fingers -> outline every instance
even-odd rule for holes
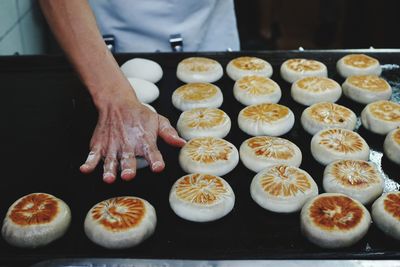
[[[160,172],[165,168],[165,164],[162,156],[160,152],[157,147],[155,138],[144,138],[142,145],[143,155],[149,163],[150,167],[153,172]]]
[[[171,125],[168,119],[160,115],[159,116],[159,128],[158,135],[167,143],[174,146],[181,147],[187,142],[184,139],[180,138],[177,132]]]
[[[103,181],[107,183],[112,183],[115,181],[117,173],[118,162],[116,156],[117,155],[110,155],[106,157],[104,161],[103,172]]]
[[[136,161],[135,154],[132,152],[123,152],[122,154],[120,164],[121,162],[121,179],[127,181],[131,180],[135,177],[136,173]]]
[[[101,158],[101,153],[99,148],[94,148],[93,150],[89,152],[88,156],[85,163],[80,166],[80,170],[81,172],[86,174],[91,172],[95,169]]]

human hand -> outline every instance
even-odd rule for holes
[[[157,147],[157,137],[159,136],[167,143],[173,146],[180,147],[185,144],[185,140],[179,137],[176,131],[171,125],[168,119],[150,110],[150,109],[136,101],[126,100],[120,101],[111,101],[99,109],[99,118],[90,143],[90,152],[85,163],[80,167],[81,173],[89,173],[93,171],[102,158],[104,160],[103,179],[106,183],[112,183],[116,180],[118,165],[121,165],[121,179],[127,181],[133,179],[136,174],[136,156],[142,156],[147,160],[153,172],[160,172],[164,169],[165,165],[161,154]]]

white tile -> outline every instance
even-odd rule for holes
[[[15,24],[18,19],[17,12],[16,4],[16,0],[0,0],[0,40],[1,40],[5,33]]]
[[[44,22],[41,16],[37,12],[39,11],[36,9],[34,9],[29,12],[26,15],[20,22],[21,36],[23,50],[23,54],[40,54],[44,52],[45,37],[43,29]]]
[[[20,30],[18,24],[0,43],[0,55],[13,55],[16,53],[22,54],[23,52],[21,40]]]

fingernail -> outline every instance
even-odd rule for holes
[[[152,164],[152,169],[154,170],[159,168],[163,166],[163,163],[159,161],[156,162]]]
[[[133,175],[135,172],[131,169],[126,169],[122,171],[121,176],[129,175]]]
[[[107,183],[111,183],[113,182],[115,178],[113,174],[111,173],[105,173],[103,176],[103,180]]]

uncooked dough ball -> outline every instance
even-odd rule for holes
[[[360,76],[351,76],[346,79],[342,86],[344,94],[349,98],[353,100],[362,104],[368,104],[375,101],[382,100],[387,100],[391,97],[392,89],[388,82],[381,78],[377,76],[373,75],[364,75]]]
[[[71,219],[71,212],[67,204],[63,201],[49,194],[43,193],[33,193],[20,198],[14,202],[9,209],[4,220],[2,228],[2,235],[5,241],[14,246],[25,248],[34,248],[44,246],[63,236],[69,227]]]
[[[110,249],[122,249],[132,247],[137,245],[152,235],[155,229],[157,220],[155,210],[151,204],[145,200],[137,197],[127,196],[111,198],[98,203],[91,208],[87,214],[84,224],[84,229],[87,236],[91,241],[103,247]]]
[[[335,248],[348,247],[356,243],[365,236],[371,223],[371,217],[367,209],[358,201],[343,194],[333,193],[325,193],[313,198],[304,205],[301,212],[301,229],[303,234],[309,241],[322,248]]]
[[[157,62],[150,60],[142,58],[135,58],[125,62],[121,67],[122,72],[129,78],[137,78],[141,79],[146,80],[152,83],[157,83],[161,79],[163,75],[163,71],[161,67]]]
[[[252,75],[254,76],[245,76],[241,78],[235,82],[233,91],[235,99],[244,105],[250,105],[264,103],[275,103],[279,102],[282,94],[280,88],[278,84],[272,80],[266,77]]]
[[[177,76],[180,81],[187,83],[211,83],[215,82],[220,79],[223,75],[223,69],[221,65],[216,61],[208,58],[202,57],[191,57],[183,60],[178,64],[177,69]]]
[[[158,87],[154,84],[145,80],[137,78],[128,78],[128,80],[134,90],[137,97],[140,102],[145,103],[150,103],[156,100],[159,96],[159,91]]]
[[[327,77],[327,67],[322,63],[318,61],[314,60],[299,58],[291,59],[285,61],[281,66],[280,70],[282,78],[287,82],[292,83],[300,79],[307,77],[315,76],[322,77]]]
[[[190,173],[206,173],[221,176],[225,175],[234,169],[238,163],[239,159],[239,155],[235,146],[229,142],[223,139],[212,137],[202,137],[198,138],[192,139],[186,143],[180,152],[179,159],[180,165],[185,172]]]
[[[299,103],[308,106],[316,103],[323,102],[336,102],[340,97],[342,93],[341,87],[338,83],[331,79],[324,77],[306,77],[301,79],[300,79],[293,83],[291,89],[291,95],[294,100]]]
[[[175,214],[184,219],[196,222],[204,222],[213,221],[221,218],[228,214],[233,209],[235,201],[235,196],[233,191],[229,184],[222,178],[214,175],[196,173],[186,175],[177,180],[170,191],[169,200],[170,205]]]
[[[398,240],[400,240],[400,192],[390,192],[384,194],[373,203],[372,208],[372,215],[373,221],[378,227],[380,229],[389,236]]]
[[[321,102],[313,105],[305,109],[302,114],[301,119],[301,123],[304,129],[309,133],[313,135],[319,131],[324,129],[333,128],[342,128],[350,130],[354,130],[357,120],[355,113],[351,110],[343,106],[333,103],[325,102]]]
[[[351,54],[345,56],[338,61],[336,66],[338,72],[342,77],[346,78],[350,76],[359,75],[380,75],[382,71],[380,64],[378,60],[372,57],[362,54]]]
[[[378,101],[368,104],[363,110],[361,114],[361,120],[364,127],[369,130],[375,133],[384,135],[396,128],[400,126],[400,104],[391,101],[381,100],[383,101]]]
[[[388,133],[385,139],[384,144],[384,150],[385,154],[389,159],[398,164],[400,164],[400,128],[398,128]]]
[[[292,111],[287,107],[282,105],[270,103],[265,103],[249,106],[241,110],[238,117],[238,124],[240,129],[246,133],[255,136],[262,135],[279,136],[284,134],[290,131],[294,124],[295,119]]]
[[[273,72],[272,66],[266,61],[262,59],[255,57],[239,57],[230,61],[226,67],[226,71],[229,77],[235,81],[240,79],[246,76],[254,76],[252,75],[267,77],[271,77]]]
[[[307,200],[318,195],[318,188],[315,182],[309,174],[303,170],[293,166],[281,165],[275,165],[260,172],[253,178],[250,190],[253,200],[263,208],[274,212],[287,213],[299,211]]]
[[[369,156],[369,147],[365,140],[357,133],[349,130],[338,128],[332,128],[319,131],[319,132],[314,135],[311,141],[311,152],[314,158],[320,163],[326,165],[336,160],[345,159],[353,159],[368,160]]]
[[[189,110],[195,108],[217,108],[221,106],[223,102],[223,95],[220,89],[215,85],[208,83],[191,83],[178,87],[173,93],[172,98],[172,102],[175,107],[180,110],[183,111]]]
[[[367,204],[373,201],[382,194],[384,185],[384,180],[374,163],[362,160],[354,160],[341,160],[335,161],[328,165],[325,169],[323,177],[323,186],[325,191],[331,193],[342,193],[351,197],[359,201],[363,204]]]
[[[258,172],[266,168],[279,164],[283,164],[291,166],[299,167],[302,161],[302,154],[300,149],[295,144],[288,140],[279,137],[263,136],[257,136],[245,140],[240,147],[239,152],[242,163],[249,169],[255,172]]]
[[[194,138],[211,136],[214,137],[223,138],[229,133],[231,126],[231,121],[228,115],[223,111],[219,109],[213,108],[196,108],[183,112],[180,116],[177,123],[177,128],[182,138],[189,140]]]

